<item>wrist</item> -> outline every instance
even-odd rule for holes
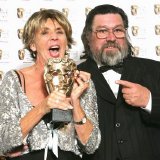
[[[86,115],[84,115],[82,119],[79,121],[73,121],[74,124],[78,125],[82,125],[86,123],[87,119]]]

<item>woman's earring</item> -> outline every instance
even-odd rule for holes
[[[63,55],[67,58],[69,58],[69,52],[65,51],[65,55]]]

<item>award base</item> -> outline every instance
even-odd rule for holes
[[[52,109],[52,121],[55,122],[66,122],[67,123],[72,121],[72,110],[66,110],[56,109]]]

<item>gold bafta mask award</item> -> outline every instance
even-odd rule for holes
[[[48,93],[50,93],[54,91],[59,91],[64,93],[69,97],[71,93],[74,81],[74,74],[77,68],[76,63],[66,55],[65,56],[64,58],[49,58],[47,62],[44,69],[44,81],[45,79],[46,86]],[[55,122],[70,122],[72,119],[72,111],[70,110],[53,109],[52,112],[52,121]]]

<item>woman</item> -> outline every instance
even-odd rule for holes
[[[44,153],[48,160],[63,160],[80,159],[84,152],[89,154],[94,152],[98,148],[100,141],[100,132],[98,126],[98,117],[95,91],[93,83],[90,81],[90,74],[82,71],[77,72],[75,81],[73,85],[73,89],[69,98],[63,93],[55,91],[50,94],[47,92],[43,76],[45,64],[49,58],[63,58],[66,51],[70,48],[73,43],[71,25],[63,14],[57,10],[49,9],[47,10],[42,10],[33,14],[25,24],[22,38],[25,48],[29,50],[35,61],[33,65],[16,71],[12,70],[6,73],[1,86],[0,99],[0,155],[6,155],[7,159],[13,159],[30,160],[35,159],[42,160]],[[51,109],[56,108],[64,110],[72,109],[73,119],[70,123],[66,124],[62,127],[58,127],[54,129],[54,132],[58,138],[58,154],[54,150],[56,147],[56,140],[50,139],[51,133],[51,128],[48,124],[51,122]],[[48,150],[49,141],[54,147]]]

